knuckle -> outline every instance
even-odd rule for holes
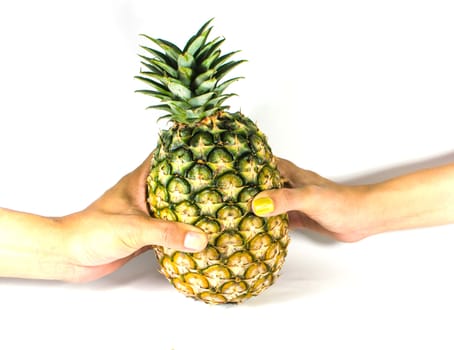
[[[166,224],[165,226],[164,224],[160,231],[160,235],[159,239],[160,241],[160,245],[165,246],[169,246],[171,240],[172,232],[171,225]]]
[[[158,244],[165,247],[170,247],[174,248],[178,246],[177,241],[178,233],[179,231],[176,223],[166,222],[160,227],[159,234],[159,240]]]
[[[139,249],[144,245],[143,240],[143,230],[141,226],[134,220],[130,220],[127,224],[123,225],[124,229],[122,234],[117,237],[119,240],[121,245],[131,250]],[[117,242],[113,242],[114,246]]]
[[[283,208],[288,208],[292,206],[292,200],[294,191],[293,189],[289,189],[285,188],[281,190],[281,196],[280,200],[278,200]]]

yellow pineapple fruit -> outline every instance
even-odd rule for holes
[[[161,100],[161,104],[149,107],[164,110],[170,122],[169,129],[161,131],[157,147],[154,152],[147,183],[148,187],[148,202],[151,215],[157,218],[195,225],[209,235],[209,243],[204,251],[196,253],[188,253],[158,246],[154,248],[163,273],[176,289],[188,296],[213,304],[226,303],[237,303],[260,293],[274,283],[283,265],[289,241],[287,214],[266,218],[257,217],[251,210],[251,202],[254,196],[261,191],[281,187],[281,180],[275,159],[264,135],[251,120],[239,112],[230,113],[224,101],[234,94],[224,94],[225,89],[240,77],[222,81],[227,72],[244,61],[230,61],[231,56],[237,52],[222,55],[219,47],[225,39],[219,38],[209,41],[210,20],[193,36],[182,49],[168,41],[146,36],[158,49],[142,46],[147,54],[141,56],[144,69],[137,78],[148,84],[152,90],[138,90]]]

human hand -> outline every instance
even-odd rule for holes
[[[192,252],[201,250],[207,245],[207,236],[197,228],[181,223],[165,221],[150,217],[147,210],[145,181],[148,173],[151,155],[135,170],[124,177],[114,186],[83,211],[58,219],[62,225],[66,243],[68,265],[71,267],[64,270],[70,271],[63,279],[75,282],[84,282],[97,279],[118,269],[131,259],[154,245],[160,245],[184,251]]]
[[[357,241],[371,234],[369,218],[364,211],[364,200],[368,192],[368,186],[348,186],[335,183],[311,171],[305,170],[284,159],[278,159],[278,167],[286,183],[286,188],[265,191],[257,195],[253,201],[252,208],[257,215],[264,216],[278,215],[285,212],[289,212],[290,228],[305,228],[329,235],[336,240],[347,242]]]

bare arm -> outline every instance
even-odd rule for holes
[[[37,277],[47,279],[58,279],[65,275],[70,274],[70,267],[66,264],[63,235],[61,233],[61,226],[59,222],[53,219],[25,213],[0,208],[0,275],[6,277],[21,277],[28,278]]]
[[[454,222],[454,164],[422,170],[370,186],[370,192],[366,202],[372,214],[376,219],[373,224],[372,233],[446,224]]]
[[[295,227],[305,227],[328,234],[341,241],[356,241],[373,234],[404,229],[454,223],[454,163],[430,169],[422,170],[379,183],[362,186],[350,186],[338,184],[322,177],[313,172],[301,169],[288,161],[281,159],[279,163],[279,167],[284,177],[288,179],[290,188],[263,192],[256,197],[253,203],[253,209],[259,215],[266,216],[284,212],[290,212],[291,224]]]

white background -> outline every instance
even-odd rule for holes
[[[155,102],[133,91],[144,87],[132,77],[139,71],[139,32],[177,42],[181,46],[208,18],[215,17],[213,35],[225,36],[224,52],[241,49],[237,57],[249,60],[235,71],[246,78],[229,88],[240,95],[230,101],[233,110],[241,109],[264,130],[275,153],[334,180],[358,183],[376,181],[422,167],[454,161],[453,123],[454,107],[454,10],[450,1],[322,1],[172,1],[48,1],[21,0],[0,2],[0,206],[47,215],[64,215],[84,208],[126,173],[140,164],[154,147],[158,130],[157,113],[144,108]],[[450,226],[384,234],[353,244],[337,243],[310,232],[293,232],[288,257],[278,282],[263,294],[239,306],[210,306],[188,299],[176,292],[158,272],[154,256],[149,252],[103,280],[83,285],[7,279],[0,280],[0,349],[112,349],[116,348],[169,350],[212,349],[454,349],[454,226]]]

